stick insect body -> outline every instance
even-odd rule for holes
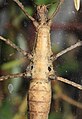
[[[46,5],[41,5],[37,6],[37,13],[38,19],[37,21],[33,18],[27,14],[26,15],[32,20],[37,32],[36,35],[36,45],[35,49],[33,53],[33,57],[32,60],[33,64],[31,72],[32,77],[32,81],[31,81],[29,90],[28,95],[28,109],[29,119],[48,119],[49,109],[50,111],[51,97],[51,83],[49,79],[49,76],[54,75],[54,72],[51,58],[52,54],[51,48],[50,33],[51,19],[49,19],[47,15],[48,13],[48,11]],[[22,5],[22,9],[25,14],[25,12],[23,6]],[[59,8],[62,2],[61,1],[59,5],[58,9]],[[18,1],[19,5],[21,5],[20,2],[19,3]],[[16,3],[18,2],[14,0]],[[53,13],[52,18],[54,15]]]
[[[50,34],[51,20],[56,14],[61,5],[63,1],[64,0],[61,0],[58,6],[56,11],[50,16],[52,17],[48,17],[47,12],[48,14],[47,6],[45,5],[41,5],[37,6],[37,10],[38,20],[36,20],[32,17],[25,11],[24,7],[19,1],[15,0],[12,0],[16,2],[25,14],[25,15],[31,19],[35,27],[37,32],[36,35],[36,46],[33,52],[33,56],[32,56],[26,52],[21,49],[16,47],[12,42],[6,41],[6,39],[0,36],[0,38],[8,44],[12,46],[20,52],[26,56],[28,55],[28,58],[31,59],[32,63],[30,74],[32,78],[29,89],[28,94],[28,111],[29,119],[48,119],[48,115],[50,110],[51,98],[51,81],[48,79],[54,77],[55,80],[55,74],[53,68],[52,62],[54,57],[52,57],[53,54],[51,48]],[[27,77],[28,75],[28,71],[24,72],[26,73],[21,73],[21,76],[20,74],[14,75],[9,76],[5,77],[4,76],[0,78],[0,80],[6,79],[14,77]],[[78,43],[72,47],[70,48],[75,48],[82,45],[82,42],[80,42]],[[79,85],[72,82],[72,85],[77,87],[82,90],[82,86]],[[62,55],[60,54],[66,53],[64,52],[61,53],[55,56],[55,59]],[[57,77],[58,79],[59,80],[64,82],[62,78]],[[65,80],[65,81],[71,85],[71,83],[66,81],[68,81],[69,80]],[[71,50],[69,49],[68,49],[69,52]]]
[[[48,20],[47,15],[47,11],[48,13],[46,6],[45,5],[39,6],[37,8],[37,13],[39,17],[38,23],[40,23],[36,25],[35,22],[36,22],[35,20],[34,24],[36,28],[37,34],[36,38],[37,42],[36,40],[36,45],[33,55],[33,68],[31,72],[32,74],[32,80],[30,86],[28,98],[29,104],[29,118],[32,119],[32,118],[35,119],[48,119],[48,114],[50,109],[51,99],[51,83],[49,79],[49,76],[54,74],[52,62],[51,58],[52,54],[51,47],[50,36],[50,32],[51,20]]]

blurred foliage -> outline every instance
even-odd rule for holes
[[[0,15],[5,13],[7,17],[6,18],[6,23],[2,17],[1,21],[3,21],[3,31],[4,31],[1,35],[6,36],[4,37],[11,39],[16,45],[20,44],[19,48],[20,46],[21,48],[23,44],[23,49],[31,52],[33,48],[35,36],[35,30],[30,21],[23,13],[19,7],[12,1],[11,0],[5,1],[0,1]],[[0,82],[0,119],[26,119],[27,115],[26,108],[27,108],[26,99],[22,97],[26,97],[28,90],[29,85],[29,81],[26,79],[17,79],[15,80],[13,79],[11,80]],[[9,73],[16,73],[25,71],[26,68],[29,62],[27,59],[23,59],[23,56],[22,56],[16,51],[14,49],[7,45],[3,42],[0,41],[0,73],[1,75],[5,75]],[[72,54],[66,55],[61,58],[58,59],[54,64],[56,68],[56,69],[61,76],[64,76],[71,77],[70,75],[78,73],[77,71],[80,71],[80,67],[81,65],[77,59],[77,56],[74,51]],[[39,4],[51,4],[50,8],[49,9],[49,16],[51,15],[56,8],[59,2],[59,0],[34,0],[36,1],[28,0],[21,0],[21,1],[24,5],[26,10],[29,14],[33,16],[35,15],[36,8],[35,6],[34,8],[35,4],[41,5]],[[72,115],[71,106],[64,102],[58,101],[61,103],[58,111],[55,111],[54,107],[52,105],[50,114],[49,119],[73,119]],[[61,88],[57,85],[53,91],[55,96],[57,92],[55,91],[62,92],[59,90],[66,90],[63,88],[65,87],[61,85]],[[12,84],[13,92],[12,90],[11,94],[8,88],[9,84]],[[56,51],[57,47],[58,46],[54,47],[55,46],[52,47],[53,51]],[[22,37],[22,39],[23,41],[20,40],[20,33]],[[56,103],[55,100],[54,103]],[[69,93],[69,88],[68,91]],[[15,86],[15,90],[14,88]]]
[[[1,67],[2,70],[7,70],[15,67],[18,66],[24,62],[25,62],[25,61],[24,57],[23,59],[13,60],[15,61],[10,61],[6,63],[4,63]]]
[[[4,118],[8,119],[11,119],[13,117],[12,106],[12,105],[9,100],[6,99],[3,103],[3,104],[0,108],[0,119],[6,119]]]

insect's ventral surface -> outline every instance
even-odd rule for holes
[[[40,79],[44,79],[48,78],[49,74],[48,76],[49,71],[48,68],[51,64],[52,66],[52,63],[50,59],[50,57],[52,54],[51,48],[50,37],[50,27],[46,25],[42,25],[38,30],[37,37],[37,42],[34,54],[33,61],[34,62],[33,67],[34,67],[32,71],[32,77],[33,79],[37,78]]]
[[[48,16],[47,15],[48,11],[46,5],[39,5],[41,6],[37,6],[37,15],[39,16],[38,19],[38,23],[37,28],[35,25],[37,33],[36,34],[36,45],[35,49],[33,53],[33,63],[32,78],[35,79],[48,79],[49,75],[53,74],[53,68],[51,58],[52,53],[51,48],[50,33],[51,20],[48,20]],[[50,71],[49,69],[50,66]]]
[[[37,33],[36,36],[36,45],[33,55],[33,66],[31,74],[32,72],[32,80],[30,84],[29,94],[28,99],[29,97],[29,115],[30,119],[31,119],[32,116],[33,118],[34,119],[48,119],[48,116],[50,108],[51,100],[51,83],[49,79],[48,80],[49,76],[49,75],[53,74],[53,69],[51,57],[52,53],[51,49],[50,32],[50,24],[48,24],[46,14],[45,15],[46,10],[45,6],[40,6],[36,9],[40,10],[38,12],[40,18],[39,20],[39,24],[36,28]]]

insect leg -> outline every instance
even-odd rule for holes
[[[60,1],[56,9],[53,13],[48,19],[49,22],[51,19],[53,19],[53,18],[58,12],[61,6],[64,1],[65,0],[60,0]]]
[[[25,9],[22,3],[18,0],[13,0],[15,3],[16,1],[16,3],[21,9],[24,13],[33,23],[37,28],[38,24],[38,23],[32,16],[31,17]]]
[[[21,53],[25,56],[27,56],[30,60],[32,57],[32,55],[26,51],[23,50],[14,44],[12,41],[1,36],[0,35],[0,40],[4,41],[5,43],[9,45],[15,49],[20,53]]]
[[[64,54],[80,46],[82,46],[82,41],[80,41],[78,42],[73,45],[72,45],[64,50],[63,50],[57,54],[52,56],[54,60],[55,60]]]
[[[13,78],[17,78],[26,77],[30,77],[30,76],[29,72],[25,72],[23,73],[11,74],[6,76],[2,76],[0,77],[0,81],[1,81]]]
[[[70,85],[78,89],[82,90],[82,85],[76,83],[67,79],[61,77],[57,77],[56,75],[56,77],[52,76],[49,76],[51,77],[49,78],[54,80],[55,79],[59,81]]]

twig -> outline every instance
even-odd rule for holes
[[[25,72],[23,73],[11,74],[6,76],[2,76],[0,77],[0,81],[3,81],[8,79],[15,78],[27,77],[31,77],[30,73],[29,72]]]
[[[23,50],[17,46],[11,41],[10,40],[5,38],[1,36],[0,35],[0,40],[4,41],[4,42],[12,47],[17,50],[17,51],[21,53],[25,56],[27,56],[30,60],[32,58],[31,54],[30,54],[27,52]]]
[[[62,93],[63,94],[59,94],[58,97],[59,97],[65,101],[77,107],[82,109],[82,103],[78,102],[71,98]]]
[[[63,50],[54,56],[53,55],[53,59],[57,60],[55,59],[57,59],[64,54],[80,46],[82,46],[82,41],[77,42],[76,44],[72,45],[64,50]]]
[[[17,3],[17,4],[22,10],[27,17],[33,21],[35,21],[35,19],[28,14],[23,5],[19,0],[12,0]]]
[[[82,90],[82,85],[76,83],[72,81],[70,81],[67,79],[61,77],[57,77],[57,81],[58,80],[62,82],[66,83],[72,86],[81,90]]]
[[[53,19],[53,18],[58,12],[61,6],[64,1],[65,0],[60,0],[60,1],[56,9],[53,13],[48,19],[50,20]]]

